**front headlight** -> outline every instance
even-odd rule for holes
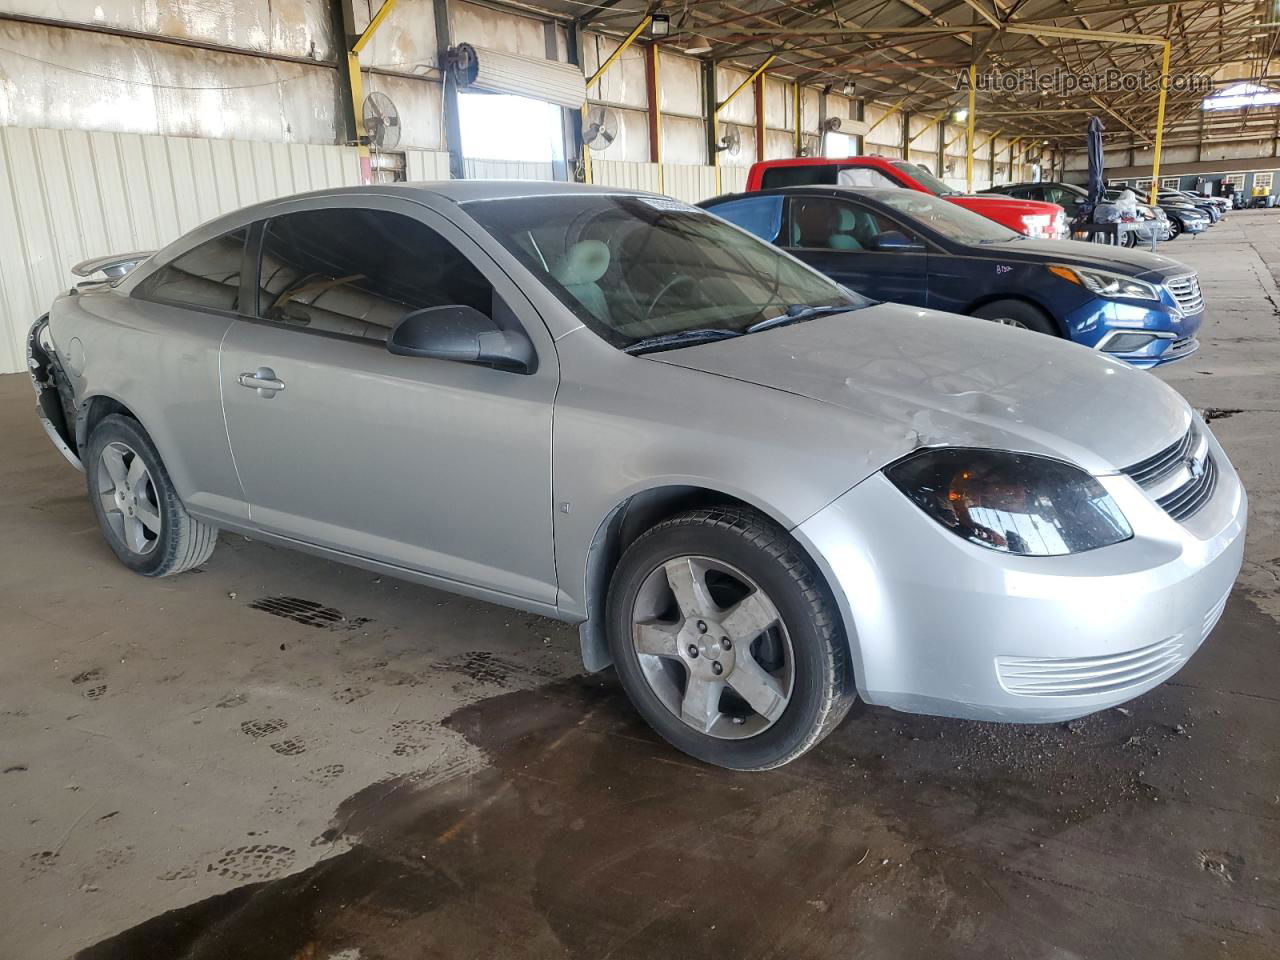
[[[912,455],[886,468],[885,473],[894,484],[923,511],[959,537],[998,551],[1023,556],[1056,556],[1082,552],[1128,540],[1133,533],[1122,512],[1094,477],[1065,462],[1032,455],[971,448],[934,448]]]
[[[1100,296],[1111,298],[1122,298],[1160,300],[1159,290],[1152,284],[1126,276],[1102,270],[1057,264],[1048,264],[1047,269],[1053,274],[1083,287]]]

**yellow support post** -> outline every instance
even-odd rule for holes
[[[966,171],[966,192],[973,193],[973,172],[976,100],[976,64],[971,64],[969,68],[969,82],[967,120],[967,148]]]
[[[900,109],[903,104],[902,100],[893,105],[890,109],[883,114],[880,119],[867,128],[866,134],[868,134]]]
[[[752,84],[776,59],[776,55],[771,55],[754,70],[733,92],[716,106],[715,111],[717,115],[744,90]]]
[[[355,126],[357,151],[361,172],[361,180],[367,184],[371,178],[369,151],[365,139],[367,135],[363,120],[363,88],[359,57],[360,53],[396,5],[397,0],[385,0],[363,32],[355,40],[347,54],[347,66]]]
[[[1166,39],[1163,49],[1155,138],[1153,153],[1153,169],[1149,201],[1152,207],[1156,206],[1159,187],[1159,174],[1165,113],[1171,47],[1171,43]]]
[[[793,112],[795,125],[794,140],[794,153],[796,157],[801,157],[803,148],[802,137],[801,108],[802,102],[801,87],[798,81],[793,86],[793,100],[794,108]]]
[[[590,89],[619,57],[624,53],[650,23],[653,17],[645,15],[614,52],[607,57],[599,67],[586,81],[585,85],[588,97]],[[582,147],[582,162],[585,182],[592,183],[590,149],[583,142]],[[588,124],[588,100],[584,99],[584,103],[581,109],[581,126],[584,132]]]
[[[714,145],[719,143],[719,126],[718,115],[727,105],[752,84],[776,59],[776,55],[771,55],[758,67],[722,101],[715,105],[710,121],[712,125],[712,137]],[[721,192],[721,174],[718,148],[712,158],[715,174],[717,195]]]

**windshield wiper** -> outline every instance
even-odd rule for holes
[[[640,339],[623,348],[624,352],[634,355],[658,351],[736,337],[741,335],[738,331],[712,328],[694,328],[673,333],[658,335]]]
[[[785,313],[758,322],[746,328],[745,333],[749,334],[793,323],[805,321],[824,314],[847,312],[857,308],[853,305],[849,304],[815,306],[805,305],[790,305]]]

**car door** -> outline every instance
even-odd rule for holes
[[[923,241],[908,228],[855,199],[826,196],[794,196],[787,200],[784,227],[778,242],[789,252],[850,289],[877,300],[925,306],[928,288],[928,256]],[[890,250],[886,244],[895,240],[898,245]]]
[[[241,309],[247,228],[241,227],[204,239],[138,278],[127,298],[103,297],[95,300],[95,310],[107,323],[90,332],[110,338],[104,349],[130,356],[137,364],[131,376],[125,368],[108,371],[104,391],[121,399],[141,419],[156,444],[180,498],[190,511],[209,520],[242,521],[248,516],[227,439],[220,403],[219,347],[228,328],[234,324]],[[91,356],[98,351],[91,341],[86,346]]]
[[[223,344],[221,374],[227,429],[252,523],[271,533],[517,597],[550,604],[556,597],[551,520],[551,427],[558,368],[553,342],[531,304],[475,243],[443,216],[417,203],[366,195],[299,202],[259,225],[254,237],[260,252],[254,318],[234,324]],[[465,304],[488,314],[503,328],[525,331],[537,352],[536,368],[527,374],[453,361],[391,355],[384,346],[390,329],[407,314],[430,306]]]

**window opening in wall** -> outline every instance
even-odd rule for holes
[[[517,95],[468,92],[460,92],[458,99],[463,154],[466,160],[545,164],[563,163],[564,157],[563,109],[557,105]],[[549,170],[546,179],[552,178]]]

